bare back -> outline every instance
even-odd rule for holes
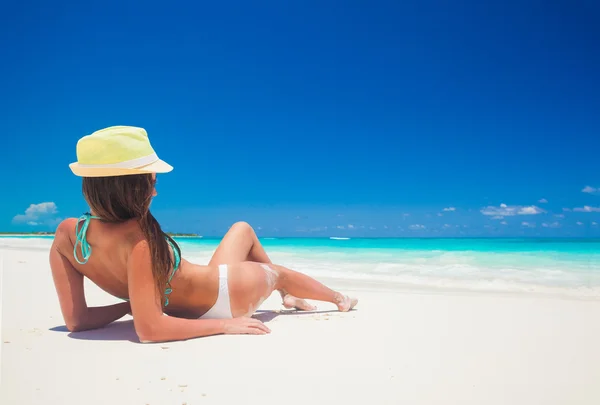
[[[63,221],[57,229],[54,247],[76,272],[89,279],[100,288],[109,294],[122,299],[129,299],[128,284],[127,263],[134,247],[144,236],[135,220],[117,224],[107,223],[93,218],[89,223],[86,233],[87,242],[92,250],[86,263],[82,264],[75,259],[74,248],[77,240],[76,231],[78,219],[70,218]],[[168,314],[190,317],[196,317],[207,311],[215,301],[218,293],[218,269],[214,266],[202,266],[191,263],[182,258],[179,267],[175,272],[171,281],[172,292],[169,296],[169,305],[163,309]],[[79,244],[76,252],[80,261],[83,259]]]

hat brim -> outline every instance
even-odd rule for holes
[[[160,159],[148,165],[136,168],[126,168],[104,167],[87,167],[76,162],[69,165],[72,172],[76,175],[82,177],[103,177],[120,176],[141,174],[160,173],[167,173],[173,170],[172,166]]]

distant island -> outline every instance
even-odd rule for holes
[[[0,232],[0,236],[52,236],[56,233],[52,232]],[[177,233],[167,232],[166,234],[172,237],[201,237],[200,235],[193,233]]]
[[[176,233],[166,232],[166,234],[172,237],[201,237],[200,235],[193,233]]]
[[[0,235],[9,235],[14,236],[18,235],[27,236],[39,235],[43,236],[54,235],[54,232],[0,232]]]

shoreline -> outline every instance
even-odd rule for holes
[[[453,270],[429,274],[427,268],[421,273],[415,273],[416,269],[399,267],[390,272],[378,270],[377,267],[385,264],[373,262],[374,257],[362,258],[357,255],[357,260],[339,259],[328,259],[330,267],[323,267],[323,262],[311,259],[310,253],[283,246],[280,248],[268,247],[273,262],[295,269],[330,284],[341,284],[347,287],[363,290],[369,285],[368,291],[393,291],[414,293],[487,295],[501,296],[545,297],[571,300],[600,301],[600,286],[592,282],[595,271],[590,269],[589,280],[578,281],[583,285],[567,284],[561,285],[550,278],[548,282],[544,282],[545,273],[532,273],[527,280],[516,274],[520,269],[509,269],[516,277],[503,275],[503,270],[474,266],[470,274],[453,274]],[[0,251],[16,252],[26,256],[28,252],[47,252],[51,245],[53,239],[49,237],[5,238],[0,238]],[[201,250],[191,249],[184,251],[183,258],[192,263],[206,265],[215,246],[211,245]],[[569,268],[564,268],[562,277],[569,281]],[[399,259],[397,266],[405,266],[404,259]],[[430,266],[440,266],[444,268],[444,264],[435,262]],[[459,266],[458,271],[464,271]]]

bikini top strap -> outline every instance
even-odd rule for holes
[[[171,241],[170,239],[166,238],[168,243],[171,247],[172,248],[175,262],[174,265],[173,270],[168,280],[167,285],[170,285],[170,283],[175,273],[179,266],[180,262],[180,257],[178,252],[174,245]],[[168,287],[165,290],[165,307],[168,306],[169,302],[169,297],[168,297],[172,292],[172,288]]]
[[[173,271],[169,279],[170,282],[174,275],[180,264],[180,258],[179,253],[175,246],[171,241],[172,240],[167,239],[167,241],[171,247],[173,251],[174,259],[174,264]]]
[[[92,252],[92,249],[86,239],[86,235],[90,220],[93,219],[101,219],[100,217],[94,216],[93,217],[90,213],[86,213],[78,218],[75,233],[76,231],[76,240],[73,252],[75,260],[80,264],[86,264],[90,257]],[[82,260],[80,260],[77,254],[77,248],[79,244],[80,246]]]

